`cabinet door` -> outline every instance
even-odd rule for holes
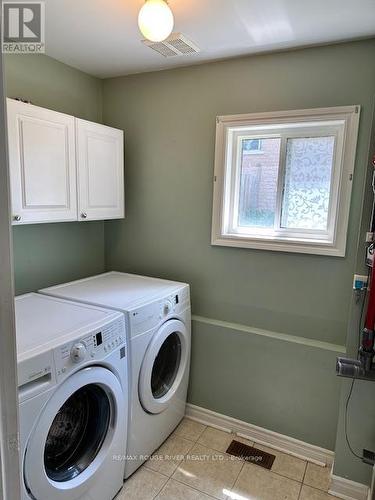
[[[79,220],[111,219],[124,217],[124,164],[123,141],[123,131],[102,125],[82,120],[76,119],[78,168]]]
[[[68,221],[77,220],[76,160],[75,155],[75,128],[74,117],[10,99],[7,100],[8,136],[13,224],[17,224]]]

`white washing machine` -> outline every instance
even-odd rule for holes
[[[42,293],[123,311],[126,316],[130,347],[130,416],[129,420],[127,458],[125,468],[125,478],[129,477],[161,444],[172,432],[184,416],[189,375],[191,339],[191,319],[189,285],[182,283],[116,272],[111,272],[102,275],[42,290]]]
[[[128,404],[128,374],[124,315],[113,311],[36,294],[29,294],[15,298],[18,369],[20,433],[22,482],[22,500],[111,500],[123,486],[124,458],[126,451]]]

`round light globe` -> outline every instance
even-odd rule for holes
[[[139,29],[145,38],[153,42],[160,42],[166,39],[172,32],[174,24],[174,18],[171,10],[165,0],[147,0],[139,12],[138,21]]]

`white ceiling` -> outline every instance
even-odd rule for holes
[[[167,59],[142,44],[137,25],[137,14],[144,0],[46,0],[46,50],[47,54],[67,64],[99,77],[108,77],[194,64],[206,61],[273,50],[353,39],[375,35],[375,0],[169,0],[169,4],[175,15],[175,31],[182,32],[202,49],[201,53]]]

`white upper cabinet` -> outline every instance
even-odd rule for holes
[[[124,171],[123,132],[119,130],[11,99],[7,99],[8,134],[13,224],[20,224],[111,219],[124,217]]]
[[[124,218],[124,202],[123,131],[80,119],[76,119],[76,132],[78,179],[78,192],[79,220],[90,220]]]
[[[77,220],[76,158],[75,153],[75,126],[74,117],[10,99],[7,99],[7,106],[10,174],[13,224],[20,224]]]

